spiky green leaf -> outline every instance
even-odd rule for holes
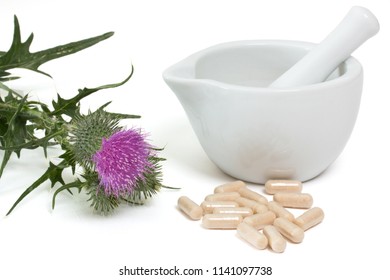
[[[57,182],[64,184],[64,182],[62,178],[62,174],[63,170],[67,167],[66,161],[65,163],[64,161],[57,165],[56,165],[50,162],[48,169],[45,171],[43,175],[39,178],[30,186],[24,191],[13,205],[6,215],[9,215],[22,200],[33,191],[45,182],[45,181],[50,180],[52,188]]]
[[[23,68],[31,70],[50,76],[50,75],[39,70],[38,69],[41,65],[51,60],[72,54],[94,45],[97,43],[110,37],[115,33],[109,32],[104,34],[79,41],[66,44],[40,51],[34,53],[30,52],[30,47],[34,37],[32,33],[25,42],[22,42],[19,22],[16,16],[14,16],[14,34],[12,43],[9,50],[0,56],[0,81],[5,81],[17,78],[15,77],[11,77],[7,71],[8,70],[16,68]]]
[[[73,118],[80,114],[79,106],[79,102],[84,98],[96,92],[104,89],[115,88],[120,86],[124,84],[133,76],[134,69],[132,65],[131,72],[128,77],[127,77],[122,81],[118,83],[109,84],[101,86],[94,88],[87,88],[79,89],[77,95],[69,99],[63,99],[58,93],[57,97],[57,101],[53,101],[52,106],[53,104],[54,111],[49,114],[60,117],[63,113],[64,114],[72,118]],[[139,116],[127,115],[127,116],[135,118]]]
[[[58,194],[65,190],[69,191],[71,193],[70,189],[74,188],[78,189],[79,193],[83,187],[83,183],[79,180],[78,179],[73,182],[66,184],[63,185],[57,189],[53,195],[52,202],[52,209],[56,208],[55,207],[55,204],[56,198]]]

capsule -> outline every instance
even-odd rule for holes
[[[202,223],[205,228],[212,229],[236,229],[239,224],[243,221],[243,217],[241,215],[237,214],[233,214],[229,215],[225,214],[207,214],[203,216]]]
[[[230,207],[228,208],[235,207],[239,207],[239,205],[237,202],[233,201],[203,201],[201,204],[204,214],[210,213],[209,214],[213,213],[214,209],[216,208],[225,207],[223,208]]]
[[[275,220],[276,216],[272,211],[267,211],[266,213],[256,214],[244,218],[244,222],[247,223],[256,229],[259,230],[263,228],[267,225],[269,225],[273,224],[274,220]]]
[[[301,215],[295,219],[294,223],[300,227],[305,231],[310,228],[313,227],[318,224],[321,223],[324,218],[324,213],[322,209],[318,207],[313,207],[305,212]]]
[[[268,245],[268,241],[265,235],[257,230],[253,227],[250,225],[246,223],[240,223],[237,228],[237,232],[239,236],[252,245],[256,248],[261,250],[266,248]]]
[[[246,184],[242,181],[234,181],[232,182],[226,183],[217,187],[214,189],[214,193],[229,192],[235,192],[239,190],[241,188],[246,186]]]
[[[276,217],[283,217],[293,222],[295,219],[294,215],[289,211],[277,202],[275,201],[270,201],[268,204],[268,209],[273,212],[275,213]]]
[[[300,181],[292,180],[268,180],[265,184],[265,192],[268,194],[272,194],[270,195],[280,192],[301,192],[302,190],[302,184]]]
[[[292,222],[284,218],[276,218],[273,224],[284,237],[295,243],[299,243],[303,241],[304,235],[304,230]]]
[[[235,200],[241,207],[248,207],[252,209],[255,213],[262,213],[268,211],[268,207],[265,205],[255,201],[242,197],[240,197]]]
[[[243,216],[241,217],[245,217],[253,215],[253,211],[251,208],[245,207],[230,207],[224,208],[226,207],[222,207],[220,208],[214,208],[213,213],[214,214],[237,214]]]
[[[241,196],[242,197],[258,202],[263,204],[267,204],[268,202],[268,201],[265,197],[258,193],[247,188],[248,187],[243,187],[238,190],[238,192]]]
[[[240,194],[237,192],[224,192],[222,193],[218,193],[207,195],[205,198],[206,201],[233,201],[239,197],[240,197]]]
[[[287,243],[285,239],[276,228],[272,225],[268,225],[263,228],[263,233],[266,237],[269,245],[272,250],[278,253],[280,253],[284,252]]]
[[[263,204],[258,203],[257,205],[253,205],[253,211],[255,214],[259,214],[267,212],[269,209],[267,208],[269,207]]]
[[[311,195],[307,193],[285,193],[281,192],[283,193],[275,193],[273,197],[273,200],[277,202],[283,206],[283,207],[294,208],[308,209],[312,206],[313,202],[313,199]]]
[[[202,207],[201,207],[193,201],[187,197],[185,196],[181,196],[178,200],[178,205],[179,209],[185,213],[188,217],[194,220],[199,220],[201,219],[203,215],[203,211]]]

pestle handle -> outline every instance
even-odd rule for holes
[[[354,5],[345,17],[339,24],[321,43],[316,46],[306,55],[288,70],[272,83],[269,87],[276,88],[280,88],[307,85],[322,82],[332,73],[337,66],[349,57],[354,50],[355,50],[368,39],[375,35],[379,30],[379,24],[377,19],[368,9]]]

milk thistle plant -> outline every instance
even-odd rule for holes
[[[84,191],[88,196],[91,207],[98,213],[107,214],[123,203],[140,204],[155,194],[163,187],[160,163],[163,159],[158,156],[160,150],[149,143],[147,135],[139,127],[127,129],[119,124],[124,119],[138,118],[141,116],[108,112],[106,108],[108,103],[103,105],[95,111],[82,114],[80,108],[80,101],[87,96],[105,89],[119,87],[128,81],[133,73],[133,66],[130,75],[122,82],[100,86],[101,87],[79,89],[77,94],[69,99],[64,99],[58,93],[55,101],[50,105],[28,99],[28,95],[23,96],[7,86],[5,82],[19,78],[12,75],[8,71],[15,68],[24,68],[49,76],[38,69],[42,64],[48,61],[78,52],[112,36],[112,32],[33,53],[29,51],[33,38],[33,33],[22,43],[19,22],[15,15],[13,40],[9,50],[0,54],[0,148],[2,155],[0,170],[0,178],[13,153],[20,157],[22,150],[42,148],[46,158],[48,146],[58,146],[63,152],[58,163],[49,162],[47,170],[23,192],[10,209],[7,215],[29,194],[45,182],[50,181],[51,187],[55,189],[52,202],[54,208],[57,195],[63,191],[67,191],[71,193]],[[62,175],[65,169],[70,169],[75,178],[72,182],[65,182]]]

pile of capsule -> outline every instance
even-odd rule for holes
[[[324,213],[322,209],[318,207],[312,207],[313,203],[313,199],[311,195],[307,193],[302,193],[302,183],[298,181],[288,180],[268,180],[265,185],[265,192],[273,197],[273,201],[269,201],[266,197],[248,188],[244,182],[240,181],[236,181],[224,184],[215,188],[214,193],[206,196],[203,202],[199,205],[184,195],[178,199],[178,208],[182,211],[192,220],[198,220],[202,219],[202,224],[205,228],[212,229],[236,229],[239,236],[259,250],[269,247],[274,251],[279,253],[284,252],[288,240],[293,243],[302,243],[305,231],[320,223],[324,218]],[[296,217],[287,208],[303,209],[305,210],[300,216]]]

